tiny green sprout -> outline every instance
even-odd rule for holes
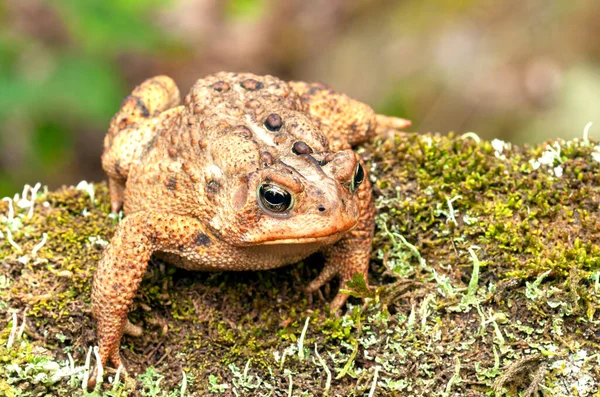
[[[13,221],[14,217],[14,211],[13,202],[12,198],[8,197],[5,197],[1,200],[8,202],[8,214],[5,218],[5,221],[8,223]]]
[[[481,141],[480,137],[474,132],[466,132],[459,137],[464,140],[469,139],[471,139],[476,142],[475,143],[479,144]]]
[[[532,283],[526,282],[526,292],[525,294],[527,298],[531,300],[535,300],[544,293],[539,289],[539,287],[545,278],[550,274],[552,270],[550,269],[543,273]]]
[[[22,253],[23,251],[21,247],[13,240],[13,237],[10,229],[8,227],[6,230],[6,234],[7,240],[12,247],[18,252],[16,253]]]
[[[289,384],[288,391],[288,397],[292,397],[293,387],[293,379],[291,371],[287,370],[283,373],[288,375]]]
[[[185,395],[187,388],[187,376],[185,371],[182,371],[182,384],[180,390],[180,397],[185,397]]]
[[[297,343],[298,343],[298,356],[300,360],[304,360],[305,356],[304,345],[304,341],[305,337],[308,327],[310,321],[310,317],[307,317],[302,331]]]
[[[364,278],[363,274],[354,274],[352,280],[348,281],[346,285],[349,289],[342,289],[341,292],[345,293],[351,296],[364,299],[367,298],[375,298],[375,292],[369,289]]]
[[[0,274],[0,290],[9,288],[12,282],[10,278],[7,276],[3,274]]]
[[[589,131],[591,127],[593,124],[592,122],[588,122],[584,128],[583,135],[583,141],[584,145],[588,146],[590,144],[589,137]]]
[[[84,372],[82,381],[81,386],[81,387],[85,394],[86,391],[87,393],[87,387],[89,379],[90,373],[91,357],[92,351],[92,347],[89,347],[83,369]]]
[[[453,375],[448,382],[445,389],[443,394],[441,394],[445,397],[449,397],[451,394],[451,390],[453,386],[459,384],[461,381],[460,373],[461,365],[460,359],[457,356],[455,359],[455,370]]]
[[[419,312],[421,319],[421,329],[424,333],[425,332],[427,323],[427,319],[430,314],[432,314],[429,307],[430,303],[434,300],[434,295],[432,294],[428,294],[423,300],[421,304]]]
[[[17,329],[18,325],[17,320],[17,316],[16,312],[12,312],[12,325],[8,340],[6,346],[7,350],[11,348],[16,338]]]
[[[90,198],[93,207],[95,204],[95,192],[93,184],[88,182],[84,180],[79,183],[76,187],[77,190],[80,190],[86,192]]]
[[[104,371],[99,352],[99,348],[98,346],[94,346],[93,348],[93,352],[96,360],[97,369],[96,374],[96,382],[95,391],[99,391],[103,382],[103,377]]]
[[[368,393],[368,397],[373,397],[375,394],[380,367],[381,366],[376,366],[374,372],[373,378],[369,394]]]
[[[112,391],[116,391],[119,386],[120,380],[120,376],[123,369],[123,365],[119,365],[119,366],[117,369],[117,370],[113,383]],[[73,359],[69,356],[71,360]]]
[[[444,297],[453,297],[457,293],[448,276],[444,275],[440,275],[434,268],[431,268],[431,272],[438,286],[441,293]]]
[[[503,312],[499,312],[493,313],[491,307],[488,310],[488,319],[481,325],[488,324],[492,324],[493,328],[494,328],[495,336],[494,340],[498,345],[502,353],[504,353],[505,347],[505,340],[503,335],[498,324],[504,324],[508,322],[508,317]]]
[[[599,294],[600,292],[600,270],[598,270],[595,272],[591,274],[590,279],[594,281],[594,292],[595,294]]]
[[[456,306],[456,310],[465,312],[469,310],[471,306],[472,307],[479,307],[479,301],[476,296],[478,288],[478,284],[480,267],[480,262],[474,250],[475,249],[480,248],[476,246],[472,246],[467,249],[470,255],[473,263],[473,269],[471,277],[466,293],[462,297],[461,302]]]
[[[22,208],[27,208],[29,209],[28,213],[27,218],[32,218],[34,211],[35,201],[37,197],[37,192],[41,186],[41,183],[37,183],[32,187],[26,183],[23,190],[21,199],[17,203],[18,206]],[[31,192],[31,199],[26,198]]]
[[[457,222],[456,219],[456,213],[453,207],[453,203],[457,200],[462,199],[462,196],[459,195],[447,200],[447,205],[449,209],[447,222],[449,221],[453,222],[455,226],[459,224]]]
[[[408,330],[412,330],[416,321],[416,313],[415,306],[413,303],[407,322],[407,328]]]
[[[469,298],[469,300],[475,300],[475,295],[477,291],[478,287],[478,282],[480,267],[480,262],[474,250],[480,248],[476,246],[472,246],[467,249],[470,255],[473,262],[473,267],[472,276],[469,283],[467,291],[467,295]]]
[[[42,240],[37,244],[34,247],[31,252],[32,257],[33,256],[37,256],[37,254],[42,247],[46,244],[47,240],[47,233],[44,232],[42,236]]]
[[[224,393],[228,388],[229,390],[229,385],[226,383],[218,383],[218,378],[214,375],[210,374],[209,377],[209,385],[208,387],[209,391],[216,393]]]
[[[317,344],[315,342],[314,347],[315,355],[318,359],[319,363],[323,368],[326,373],[327,379],[326,377],[326,382],[324,390],[326,392],[323,394],[327,395],[331,386],[332,374],[329,368],[326,363],[318,352],[317,348]]]
[[[340,379],[344,377],[347,373],[354,365],[356,356],[358,352],[360,338],[362,334],[362,323],[358,324],[357,334],[352,344],[352,352],[349,358],[344,366],[341,370],[336,377],[336,379]]]
[[[154,367],[151,366],[146,369],[146,372],[142,374],[138,377],[141,382],[144,395],[155,396],[160,396],[162,390],[161,383],[164,377],[156,371]]]

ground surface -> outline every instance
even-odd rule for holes
[[[327,313],[326,302],[334,296],[337,285],[310,300],[301,290],[318,271],[322,261],[317,257],[276,271],[239,273],[191,273],[153,259],[129,318],[146,329],[140,338],[124,337],[122,352],[131,376],[126,383],[114,382],[115,371],[107,368],[108,381],[92,395],[117,396],[165,396],[202,395],[476,396],[489,395],[600,396],[600,212],[600,148],[585,140],[551,143],[521,150],[499,141],[481,143],[475,135],[458,137],[400,135],[381,138],[360,150],[371,166],[378,211],[370,284],[376,287],[369,293],[358,280],[348,288],[355,294],[342,317]],[[37,192],[33,211],[29,192],[15,204],[15,213],[11,218],[8,201],[0,202],[0,396],[84,395],[80,385],[86,375],[85,358],[96,339],[89,311],[90,281],[103,248],[119,221],[110,215],[106,185],[81,185],[52,192]]]

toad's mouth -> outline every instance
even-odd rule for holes
[[[298,233],[281,233],[263,236],[249,243],[252,245],[291,245],[314,244],[331,244],[337,241],[345,234],[354,229],[358,222],[354,222],[344,227],[331,228],[327,229],[322,229],[312,233],[306,233],[302,234]]]
[[[281,239],[271,240],[260,242],[260,244],[265,245],[286,245],[299,244],[297,245],[305,244],[322,243],[326,244],[331,241],[332,242],[338,239],[345,232],[339,232],[331,235],[319,237],[290,238],[286,239]]]

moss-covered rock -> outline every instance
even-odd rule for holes
[[[463,137],[401,134],[382,137],[360,150],[370,164],[378,211],[369,292],[359,278],[346,287],[354,294],[343,316],[332,315],[325,309],[337,286],[310,300],[301,290],[317,273],[323,261],[317,256],[289,267],[267,272],[221,273],[188,272],[153,259],[136,299],[129,319],[145,328],[142,338],[124,337],[121,350],[132,378],[115,383],[115,370],[107,369],[104,376],[110,379],[92,395],[117,396],[240,395],[403,395],[559,395],[600,396],[600,217],[600,149],[587,141],[558,141],[522,150],[500,141],[482,142],[471,133]],[[0,204],[0,377],[0,396],[79,395],[84,377],[89,375],[85,362],[95,342],[94,325],[89,312],[90,282],[97,261],[119,220],[110,216],[106,185],[83,185],[36,194],[33,211],[30,189],[15,201],[15,214],[10,218],[8,200]]]

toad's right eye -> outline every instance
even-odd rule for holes
[[[262,207],[268,211],[276,213],[281,213],[289,210],[293,207],[294,201],[292,195],[286,190],[278,185],[270,184],[261,184],[258,190],[259,202]]]

